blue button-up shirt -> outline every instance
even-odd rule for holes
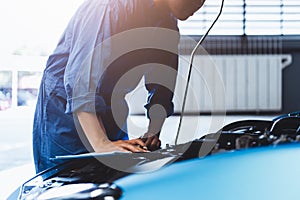
[[[94,112],[102,119],[109,139],[113,140],[128,139],[125,126],[128,110],[125,100],[125,95],[133,90],[144,76],[146,85],[149,94],[145,107],[149,116],[149,111],[153,105],[159,104],[164,108],[167,116],[173,114],[173,92],[175,85],[176,73],[168,73],[167,76],[161,74],[156,66],[167,66],[173,71],[177,71],[178,59],[176,52],[172,52],[150,46],[152,40],[162,41],[167,40],[171,45],[177,45],[179,37],[173,37],[172,41],[155,34],[155,28],[161,27],[178,33],[177,22],[172,14],[155,6],[153,0],[87,0],[79,8],[70,21],[53,53],[49,56],[40,89],[35,115],[33,135],[34,156],[37,172],[58,163],[49,159],[58,155],[83,153],[92,150],[84,135],[80,135],[81,130],[72,114],[76,111]],[[140,41],[140,45],[133,47],[136,41]],[[141,37],[141,32],[146,34]],[[140,37],[135,39],[135,34]],[[146,41],[143,49],[143,41]],[[159,76],[163,80],[157,80]],[[117,121],[115,115],[117,111]]]

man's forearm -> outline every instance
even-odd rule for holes
[[[96,114],[92,113],[84,112],[77,112],[78,119],[83,130],[88,140],[92,146],[95,151],[97,151],[100,147],[101,149],[102,144],[108,143],[109,141],[108,137],[107,137],[105,129],[100,119],[100,122],[99,119]]]
[[[159,138],[159,135],[165,121],[165,118],[153,118],[155,119],[150,119],[148,129],[148,133],[151,133],[157,135]]]
[[[141,148],[141,146],[145,146],[145,144],[142,140],[138,139],[136,139],[125,141],[122,140],[114,141],[113,142],[108,139],[107,134],[100,118],[98,118],[95,114],[91,113],[83,112],[78,112],[75,114],[77,114],[79,121],[86,136],[93,148],[95,152],[111,152],[115,151],[130,152],[147,152],[147,150]]]

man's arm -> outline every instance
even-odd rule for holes
[[[148,130],[145,134],[144,133],[143,140],[145,143],[145,144],[149,150],[155,150],[161,147],[161,142],[159,138],[161,130],[165,120],[165,118],[155,118],[149,120]]]
[[[141,139],[136,139],[124,141],[122,140],[115,141],[113,142],[108,139],[106,132],[101,120],[93,113],[84,112],[78,111],[80,112],[76,112],[78,119],[83,130],[88,140],[93,148],[95,152],[111,152],[115,151],[132,152],[145,152],[146,150],[142,148],[146,145]]]

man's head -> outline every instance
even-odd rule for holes
[[[174,16],[180,20],[185,20],[187,19],[191,16],[200,8],[201,8],[204,3],[205,0],[153,0],[156,2],[162,5],[163,5],[172,12]]]

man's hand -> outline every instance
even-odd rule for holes
[[[143,142],[144,140],[145,146],[149,149],[147,150],[153,151],[159,149],[161,145],[161,141],[160,141],[158,136],[156,135],[158,134],[153,134],[148,132],[147,134],[146,132],[142,138]]]
[[[99,153],[106,152],[150,152],[146,149],[148,148],[142,148],[147,146],[145,144],[141,139],[133,139],[131,140],[127,140],[109,141],[103,143],[96,148],[94,150]]]
[[[146,147],[147,145],[140,139],[134,139],[130,140],[120,140],[113,142],[112,143],[120,148],[121,148],[126,151],[135,152],[149,152]]]

